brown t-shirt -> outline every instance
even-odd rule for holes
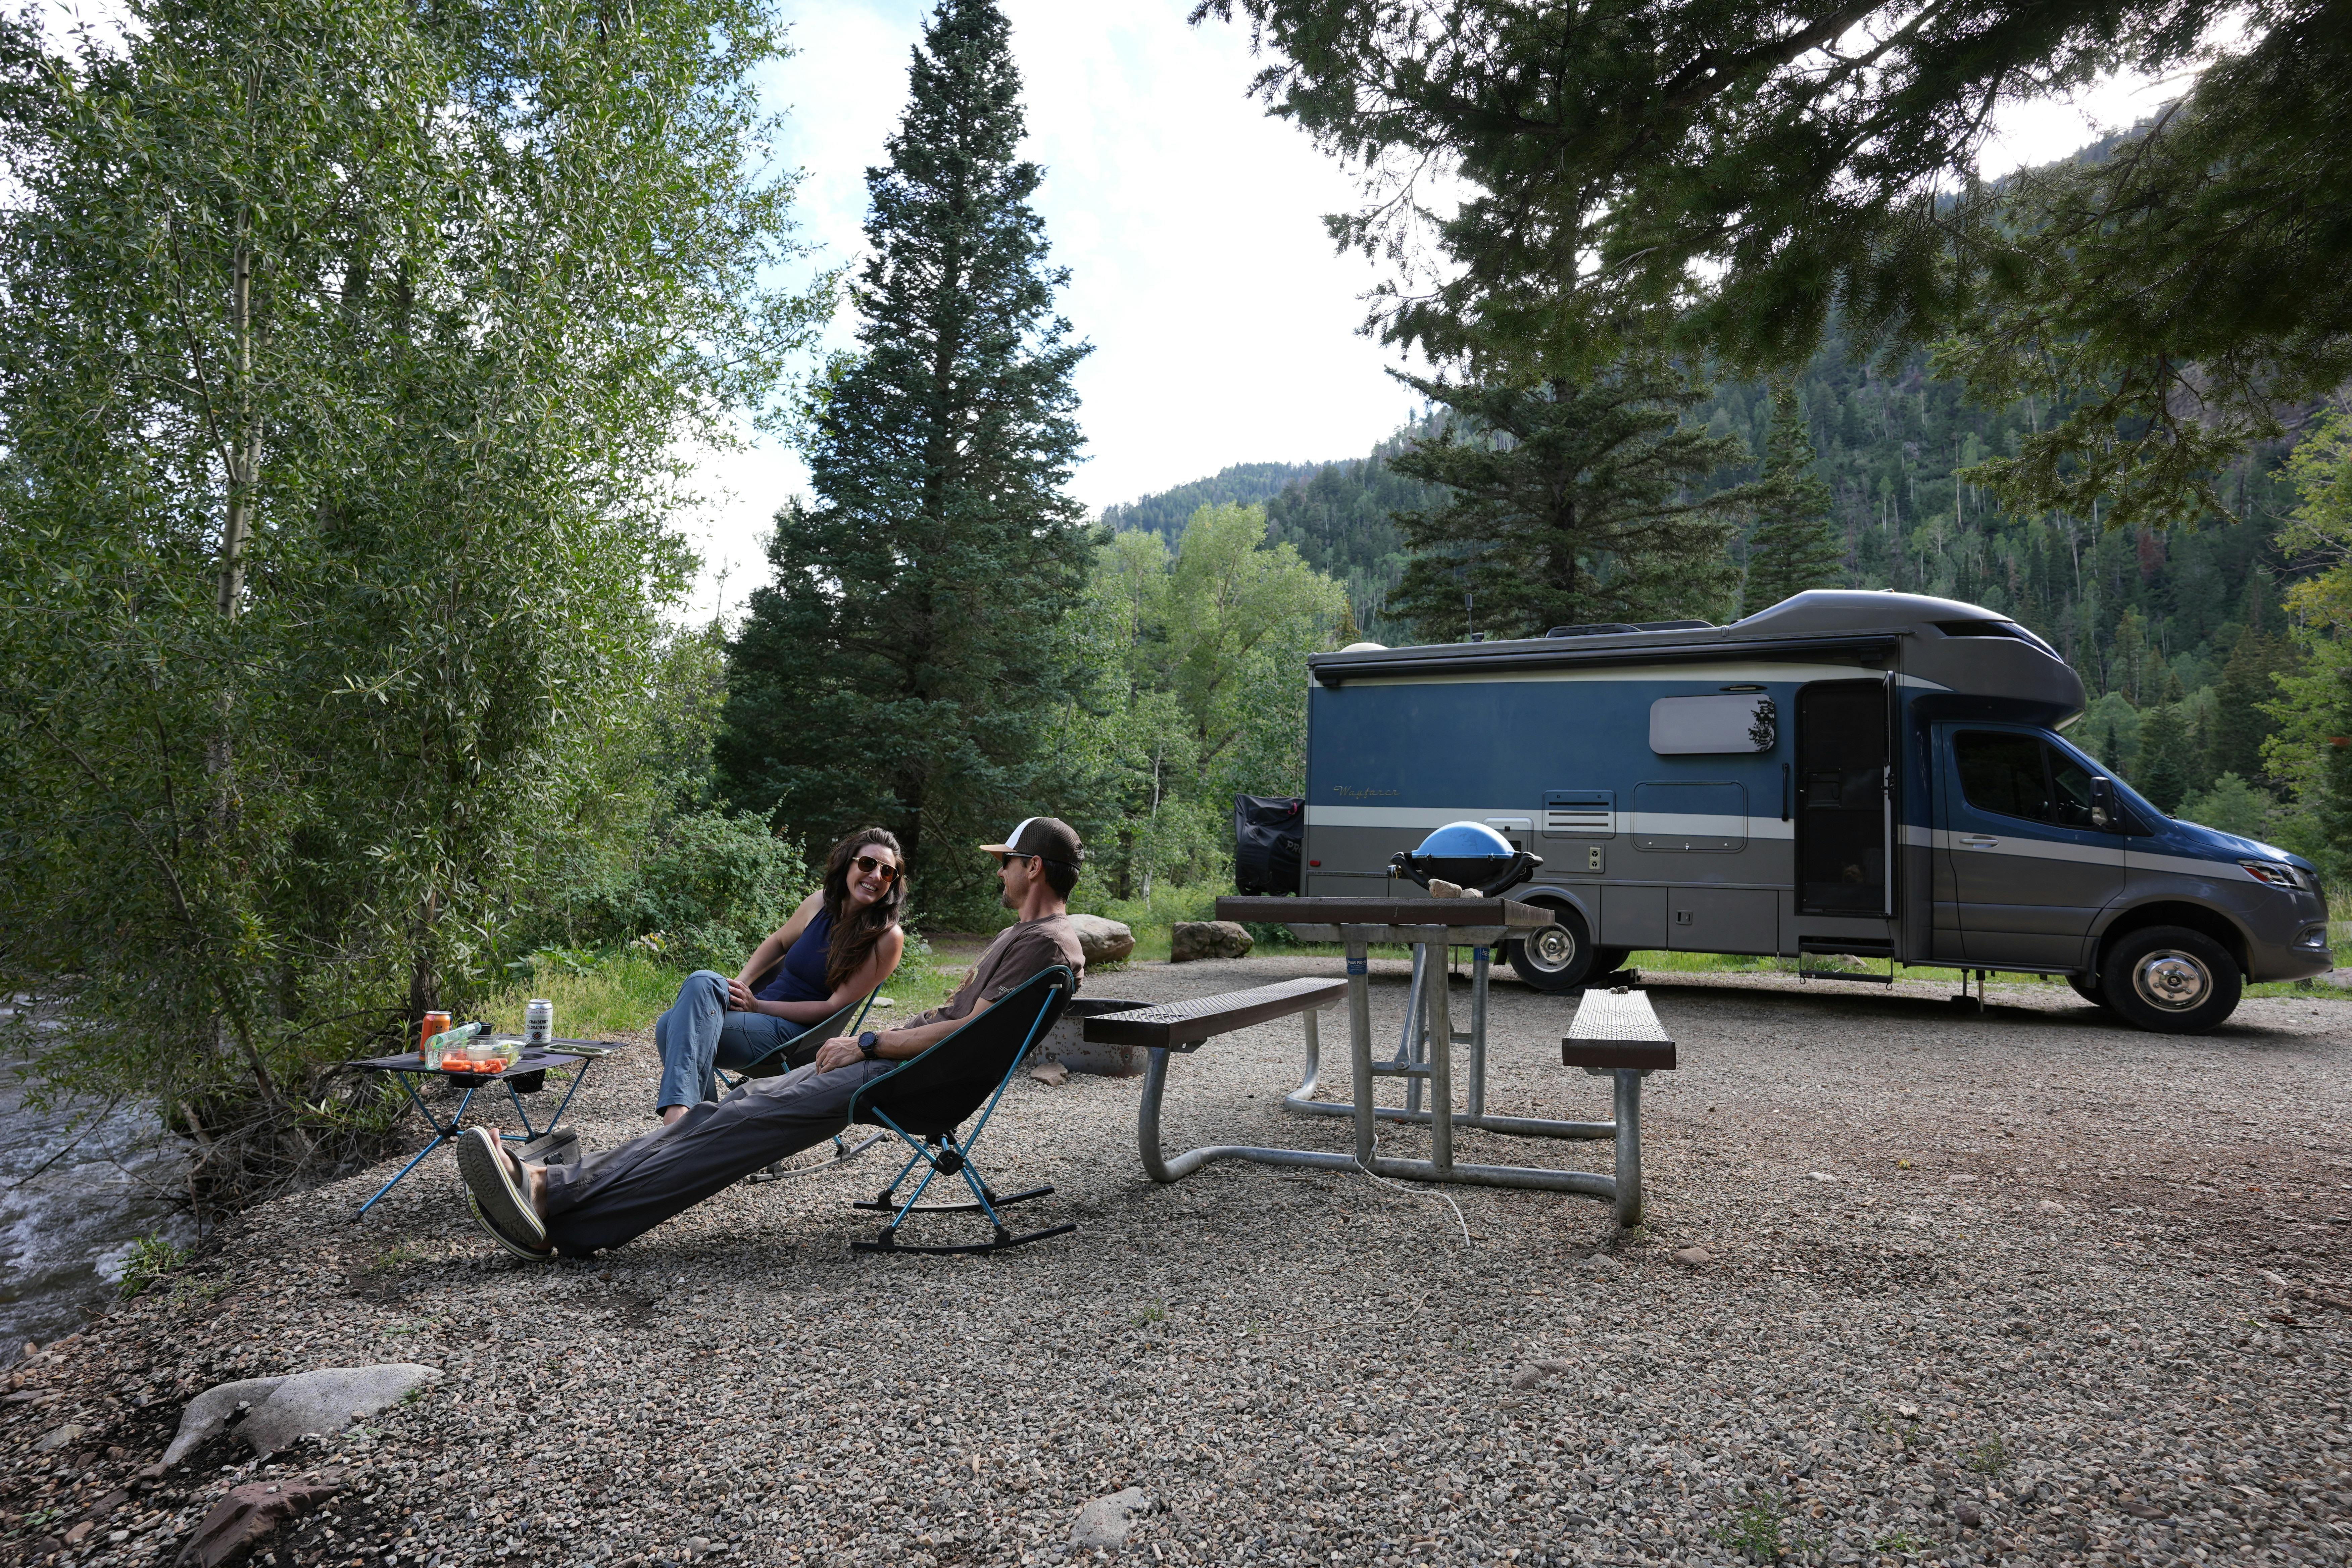
[[[1058,964],[1068,967],[1074,977],[1074,991],[1083,980],[1085,965],[1082,949],[1075,930],[1065,913],[1015,924],[1000,933],[980,957],[971,975],[943,1005],[896,1026],[910,1027],[943,1019],[961,1019],[967,1016],[978,1001],[993,1002],[1046,969]]]

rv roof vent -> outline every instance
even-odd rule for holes
[[[1636,623],[1636,629],[1645,631],[1695,629],[1713,629],[1713,623],[1701,619],[1673,619]]]
[[[1339,651],[1343,653],[1351,653],[1370,651],[1385,651],[1386,646],[1374,641],[1366,640],[1349,644]]]
[[[1568,637],[1631,633],[1642,629],[1630,623],[1597,623],[1585,625],[1553,627],[1546,633],[1549,637]]]

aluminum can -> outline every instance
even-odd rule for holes
[[[531,999],[527,1003],[524,1026],[524,1045],[526,1049],[546,1049],[551,1042],[553,1026],[552,1001],[546,999]]]
[[[419,1058],[424,1059],[424,1043],[436,1035],[447,1031],[452,1026],[451,1015],[444,1011],[432,1011],[424,1015],[419,1032]]]

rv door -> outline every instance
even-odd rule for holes
[[[1801,689],[1798,700],[1797,824],[1798,904],[1800,913],[1852,916],[1888,916],[1893,912],[1890,688],[1885,679],[1812,682]]]

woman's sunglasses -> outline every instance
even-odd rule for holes
[[[867,855],[857,855],[851,863],[859,874],[878,876],[886,884],[895,881],[898,874],[898,868],[896,865]]]

